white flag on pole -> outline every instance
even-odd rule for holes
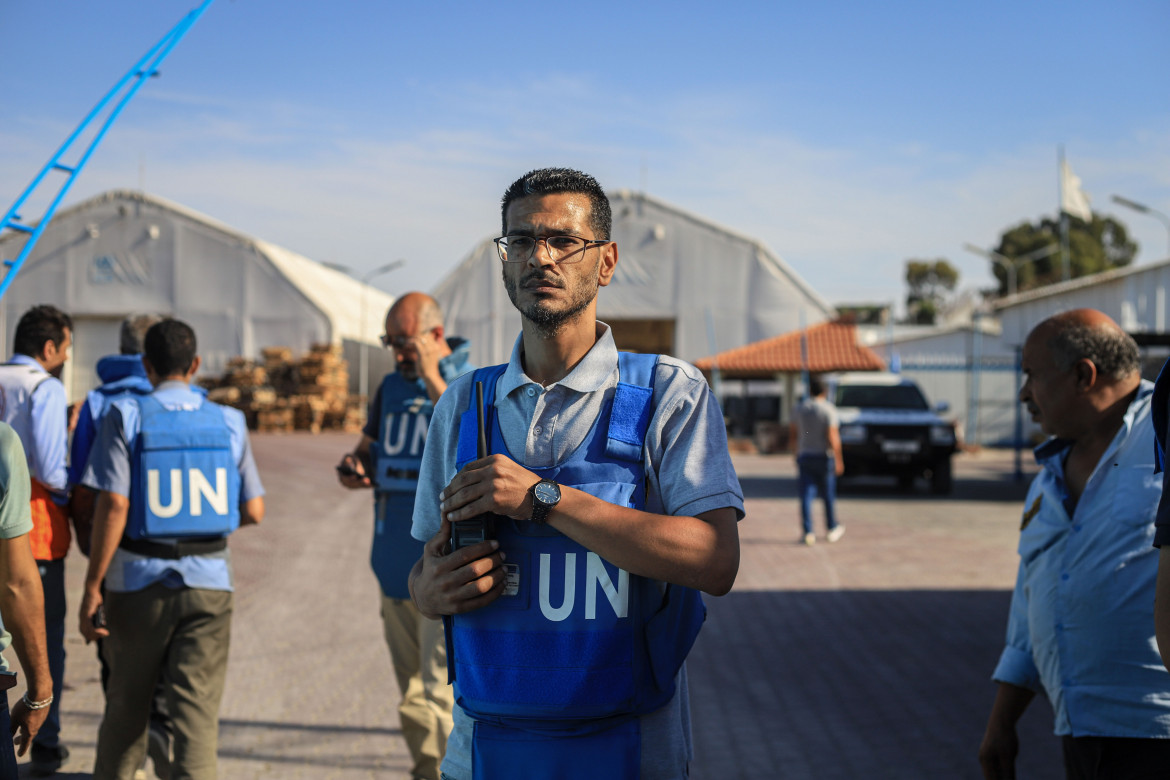
[[[1078,217],[1086,222],[1092,222],[1092,217],[1088,195],[1081,188],[1081,179],[1072,173],[1071,169],[1066,160],[1061,159],[1061,210],[1065,213]]]

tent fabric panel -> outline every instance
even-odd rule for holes
[[[383,330],[386,313],[395,300],[394,296],[289,250],[264,241],[256,240],[255,245],[301,293],[327,316],[331,324],[331,340],[338,343],[346,339],[376,344]]]
[[[674,356],[690,361],[708,353],[829,319],[834,311],[786,265],[757,242],[645,196],[618,192],[609,194],[614,213],[613,237],[618,246],[618,268],[610,285],[599,292],[597,312],[600,320],[660,319],[676,321]],[[507,361],[520,327],[520,317],[509,301],[500,279],[500,264],[490,240],[482,241],[433,291],[447,315],[448,332],[471,339],[473,360],[482,365]],[[714,326],[714,344],[708,326],[708,315]]]

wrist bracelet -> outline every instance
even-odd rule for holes
[[[51,694],[47,699],[40,701],[34,701],[29,699],[27,691],[26,691],[22,698],[22,700],[26,707],[31,710],[38,710],[46,708],[50,706],[54,700],[54,698]]]

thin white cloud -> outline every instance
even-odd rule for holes
[[[1021,145],[981,152],[937,147],[924,138],[908,138],[885,147],[868,138],[853,145],[825,143],[764,126],[753,115],[752,96],[731,91],[647,96],[607,93],[586,79],[554,76],[520,86],[420,85],[416,91],[435,99],[435,118],[422,125],[361,126],[355,118],[288,103],[238,103],[163,92],[117,125],[83,176],[70,201],[113,187],[144,187],[256,235],[313,257],[351,266],[358,274],[396,257],[407,257],[409,266],[380,282],[389,289],[431,288],[485,235],[497,229],[499,193],[514,176],[542,164],[569,164],[591,171],[609,187],[639,187],[644,174],[650,193],[766,242],[829,300],[896,300],[903,297],[903,262],[910,257],[948,257],[961,269],[964,287],[992,284],[986,262],[961,251],[962,242],[991,246],[1005,227],[1056,212],[1056,146]],[[1166,232],[1156,221],[1113,208],[1107,197],[1116,191],[1170,213],[1170,139],[1163,133],[1138,131],[1098,142],[1069,141],[1068,154],[1098,210],[1118,214],[1143,244],[1142,259],[1162,258]],[[0,134],[0,178],[13,194],[33,175],[42,138],[68,132],[59,121],[23,115]]]

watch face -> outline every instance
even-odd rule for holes
[[[560,495],[559,487],[555,484],[546,482],[540,482],[534,488],[534,497],[543,504],[555,504],[559,501]]]

